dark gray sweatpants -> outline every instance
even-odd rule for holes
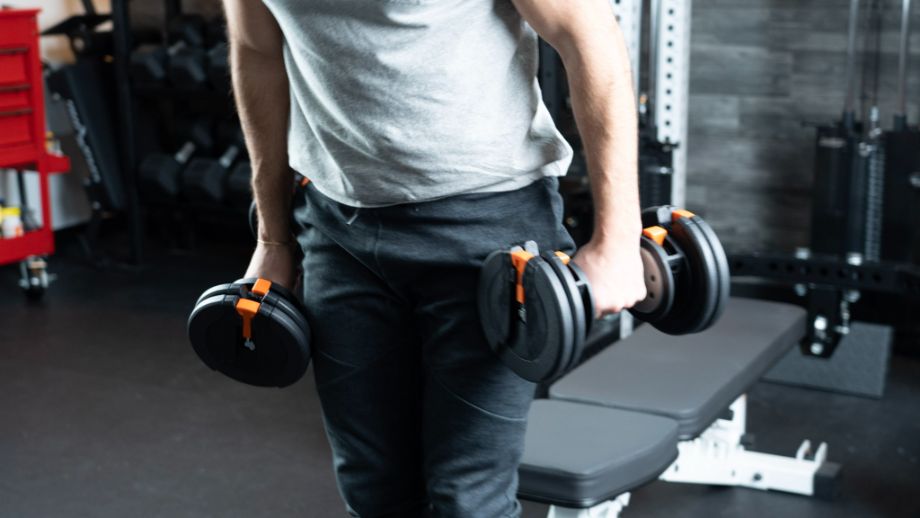
[[[391,516],[490,517],[520,516],[520,506],[516,499],[518,462],[522,453],[526,417],[535,387],[515,375],[499,361],[486,344],[478,318],[476,290],[481,263],[491,251],[534,239],[542,248],[573,252],[574,244],[562,225],[562,203],[555,178],[546,178],[514,192],[462,195],[436,201],[370,209],[354,209],[323,196],[311,185],[307,187],[305,205],[294,210],[304,255],[304,297],[313,335],[313,365],[339,487],[351,515],[365,517]]]

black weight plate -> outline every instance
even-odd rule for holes
[[[196,305],[200,303],[204,300],[213,296],[234,293],[238,290],[238,286],[234,286],[233,284],[229,283],[221,284],[208,289],[202,293],[196,301]]]
[[[666,249],[647,237],[643,235],[640,239],[640,252],[642,256],[645,284],[648,292],[647,297],[631,308],[630,312],[639,319],[649,323],[653,323],[667,316],[673,307],[675,287],[674,274],[668,261]]]
[[[586,331],[586,335],[589,334],[596,319],[596,306],[592,287],[586,274],[574,261],[570,261],[567,266],[575,281],[582,299],[582,305],[585,313]]]
[[[274,305],[278,310],[282,311],[296,324],[301,328],[306,338],[308,344],[311,336],[311,329],[304,313],[298,307],[295,302],[283,295],[273,284],[268,293],[262,298],[262,304]]]
[[[716,308],[708,322],[701,327],[701,331],[707,329],[717,321],[721,316],[730,297],[730,269],[725,251],[718,237],[714,231],[703,218],[697,216],[691,219],[702,232],[711,248],[718,272],[718,283]]]
[[[712,250],[701,230],[687,218],[682,217],[673,221],[669,229],[668,237],[678,247],[685,258],[686,271],[680,271],[674,295],[674,306],[668,317],[653,324],[660,331],[675,335],[697,332],[711,317],[716,308],[718,285],[718,275]]]
[[[696,230],[695,235],[700,238],[699,242],[701,255],[706,257],[706,267],[710,270],[710,275],[703,284],[705,288],[696,293],[700,304],[709,308],[692,332],[701,332],[711,324],[720,308],[722,301],[721,292],[722,286],[718,262],[715,256],[714,251],[707,237],[698,223],[699,217],[695,217],[681,220]]]
[[[253,320],[253,341],[256,345],[256,351],[262,354],[260,365],[264,365],[261,370],[270,373],[269,367],[284,361],[284,371],[278,370],[278,375],[268,374],[266,381],[273,386],[283,387],[298,381],[306,371],[311,358],[310,335],[305,319],[301,314],[296,320],[289,317],[287,310],[278,311],[279,307],[273,307],[269,304],[263,303],[258,314]]]
[[[514,308],[512,304],[514,271],[508,251],[495,251],[486,258],[481,269],[477,295],[478,299],[478,307],[481,325],[488,344],[496,352],[509,340],[512,321],[517,318],[512,312]]]
[[[564,356],[572,351],[573,328],[572,315],[562,283],[549,265],[541,257],[534,257],[527,264],[523,278],[525,298],[523,319],[517,319],[517,328],[510,343],[499,351],[500,358],[515,372],[527,380],[538,382],[554,379],[563,373],[566,366]]]
[[[261,305],[258,313],[252,320],[253,349],[246,347],[242,332],[242,320],[236,312],[237,295],[220,295],[206,299],[196,306],[189,318],[188,327],[189,338],[196,352],[206,365],[238,381],[257,386],[273,386],[284,387],[297,381],[304,373],[309,363],[309,346],[301,329],[284,312],[276,311],[269,305]]]
[[[228,294],[239,295],[243,295],[247,294],[257,279],[252,278],[248,278],[246,279],[239,279],[231,283],[223,284],[215,286],[205,291],[198,299],[196,304],[212,296]],[[254,300],[258,300],[257,296],[253,295],[249,297]]]
[[[562,353],[563,371],[567,372],[573,368],[580,359],[584,346],[587,330],[583,300],[576,279],[562,259],[551,252],[545,252],[541,255],[555,273],[562,284],[568,306],[572,315],[572,335],[571,340],[567,340],[571,345],[570,349]]]

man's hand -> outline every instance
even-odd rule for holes
[[[258,244],[254,252],[247,269],[244,278],[262,278],[278,284],[287,289],[293,290],[296,279],[295,273],[296,269],[294,251],[292,247],[297,245],[274,245]]]
[[[640,255],[639,236],[625,240],[621,243],[612,243],[608,245],[599,245],[593,241],[582,247],[573,260],[586,274],[594,292],[597,316],[619,312],[632,306],[644,299],[646,295],[642,260]]]

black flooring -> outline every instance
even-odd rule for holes
[[[168,517],[345,516],[336,490],[311,375],[285,391],[254,389],[232,382],[208,370],[195,357],[185,338],[185,319],[198,294],[208,286],[236,278],[242,271],[247,256],[244,247],[207,246],[207,252],[153,254],[142,271],[95,270],[67,250],[51,259],[51,269],[60,276],[41,304],[26,304],[17,291],[15,269],[0,268],[0,356],[0,517]],[[829,441],[831,459],[844,464],[843,495],[833,502],[753,490],[653,483],[636,491],[624,517],[920,517],[920,359],[895,356],[885,398],[873,400],[760,383],[749,392],[749,427],[757,435],[757,450],[791,455],[803,438]],[[525,504],[526,518],[545,516],[545,506]]]

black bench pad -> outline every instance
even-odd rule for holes
[[[550,388],[550,398],[660,415],[674,419],[679,423],[680,439],[689,439],[697,436],[719,417],[731,403],[757,381],[775,362],[805,335],[806,312],[798,306],[750,299],[732,298],[720,320],[706,332],[684,336],[668,336],[647,325],[643,326],[632,335],[597,355],[564,377]]]
[[[523,499],[574,508],[588,508],[627,492],[659,476],[677,457],[677,423],[671,419],[628,411],[561,401],[539,400],[533,403],[530,413],[523,458],[519,470],[520,479],[519,496]]]

